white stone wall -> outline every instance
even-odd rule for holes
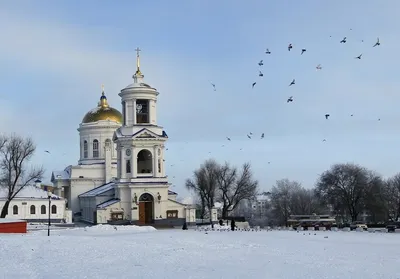
[[[102,209],[97,209],[97,224],[106,224],[108,220],[112,219],[111,218],[111,213],[116,211],[120,211],[121,210],[121,206],[119,202],[116,203],[111,205],[106,208]],[[124,220],[125,218],[126,217],[124,213]]]
[[[79,164],[91,164],[96,162],[100,160],[104,161],[105,157],[104,149],[106,140],[110,140],[112,147],[111,158],[115,163],[117,159],[117,155],[116,151],[115,146],[112,141],[113,135],[116,129],[122,125],[119,123],[107,120],[104,120],[93,123],[86,123],[80,124],[80,127],[78,128],[80,139],[80,157]],[[96,138],[99,142],[99,158],[93,158],[93,142]],[[88,143],[88,157],[84,159],[84,143],[85,139]]]
[[[8,209],[8,214],[5,218],[14,219],[22,219],[26,220],[33,219],[39,219],[44,221],[48,221],[48,215],[49,211],[48,210],[49,204],[48,199],[30,199],[13,199],[10,203]],[[66,215],[65,214],[65,200],[63,199],[58,200],[52,199],[51,201],[51,205],[57,205],[57,214],[51,214],[51,219],[65,219]],[[18,214],[13,214],[13,209],[14,205],[18,206]],[[41,215],[41,207],[43,204],[46,208],[46,213]],[[31,214],[30,208],[33,204],[35,207],[35,214]],[[0,200],[0,212],[3,207],[5,202],[4,200]]]
[[[192,207],[186,207],[185,211],[186,217],[186,222],[189,223],[196,223],[196,208]]]

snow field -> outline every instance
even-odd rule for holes
[[[398,267],[400,263],[400,234],[319,231],[311,232],[281,231],[234,231],[214,231],[176,230],[156,230],[152,227],[118,226],[116,231],[113,226],[101,225],[92,227],[68,229],[53,231],[51,236],[47,237],[47,231],[37,231],[24,235],[0,235],[0,278],[97,278],[172,278],[176,279],[219,278],[269,278],[273,279],[326,278],[382,278],[389,279],[400,278]]]

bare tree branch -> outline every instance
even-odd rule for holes
[[[193,179],[187,179],[185,185],[187,189],[197,194],[200,198],[204,200],[206,206],[209,212],[210,217],[210,221],[213,228],[212,217],[212,210],[214,206],[216,196],[217,184],[217,175],[219,168],[218,163],[214,160],[209,160],[205,161],[205,163],[201,165],[199,169],[194,171]]]
[[[33,156],[36,148],[31,138],[23,138],[14,134],[12,135],[0,138],[0,184],[6,188],[6,201],[1,211],[0,218],[5,218],[7,214],[9,204],[15,197],[25,186],[42,177],[44,173],[43,167],[34,167],[28,170],[27,163],[29,163]]]

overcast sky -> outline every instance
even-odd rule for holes
[[[47,171],[44,181],[48,182],[52,171],[77,162],[79,157],[79,139],[77,129],[85,113],[97,105],[103,82],[110,105],[121,110],[119,91],[133,81],[131,77],[135,70],[135,47],[142,48],[141,68],[146,82],[159,90],[158,120],[168,133],[167,171],[175,190],[185,195],[184,182],[205,159],[212,157],[221,162],[228,161],[235,165],[250,161],[262,189],[269,190],[277,179],[286,178],[297,180],[307,187],[312,187],[318,175],[335,163],[354,162],[375,170],[387,177],[400,171],[400,135],[399,48],[400,0],[346,0],[324,1],[255,0],[131,1],[15,1],[0,2],[0,131],[32,136],[38,146],[34,164],[43,164]],[[382,45],[372,48],[378,36]],[[213,91],[210,82],[216,83],[217,92]],[[293,96],[294,102],[286,103],[288,96]],[[291,52],[286,49],[289,43],[294,44]],[[257,64],[262,58],[265,64],[260,68]],[[345,35],[347,44],[338,43]],[[301,48],[306,48],[307,52],[300,56]],[[319,72],[315,68],[319,63],[323,67]],[[251,132],[254,136],[251,140],[245,135]],[[295,78],[295,86],[287,86]],[[271,51],[270,55],[265,54],[266,47]],[[260,70],[265,74],[262,78],[258,76]],[[362,53],[362,60],[354,59]],[[265,139],[260,139],[261,133],[265,133]],[[323,116],[330,113],[329,121]]]

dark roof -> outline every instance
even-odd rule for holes
[[[177,193],[173,191],[169,190],[168,191],[168,195],[177,195]]]
[[[111,199],[102,203],[99,204],[98,203],[97,208],[105,208],[120,201],[120,199],[116,199],[115,198]]]

